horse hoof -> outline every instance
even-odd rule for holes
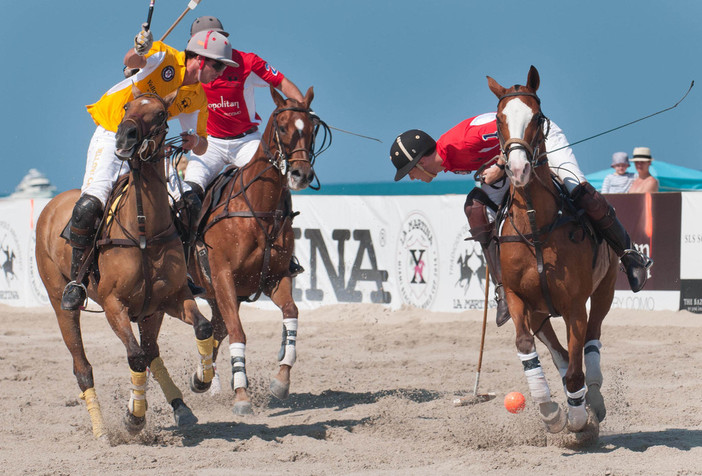
[[[559,433],[565,428],[567,421],[567,416],[556,402],[547,402],[539,404],[539,409],[543,423],[545,424],[547,430],[551,433]]]
[[[281,400],[286,399],[289,395],[289,384],[284,384],[275,378],[270,381],[270,391],[272,395]]]
[[[592,384],[588,386],[588,390],[586,394],[586,402],[594,413],[599,422],[602,422],[605,418],[606,414],[606,410],[603,397],[600,390],[600,385]]]
[[[190,386],[191,390],[195,393],[203,393],[207,391],[211,386],[211,382],[207,382],[207,383],[200,381],[197,375],[197,372],[194,372],[190,380]]]
[[[145,417],[137,417],[132,414],[128,411],[124,418],[124,422],[126,429],[130,435],[135,435],[141,432],[145,425]]]
[[[171,404],[173,408],[174,412],[174,417],[177,428],[186,428],[190,427],[194,425],[198,422],[198,419],[193,413],[190,409],[181,399],[178,398],[173,400]]]
[[[574,406],[569,405],[567,419],[567,425],[568,431],[575,433],[582,431],[588,420],[588,416],[584,402],[582,405]]]
[[[247,401],[239,401],[234,404],[232,410],[235,415],[253,415],[253,408],[251,403]]]

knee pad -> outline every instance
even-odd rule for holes
[[[609,204],[603,195],[601,195],[589,182],[583,182],[573,189],[572,195],[573,201],[577,207],[581,209],[596,223],[606,228],[610,225],[614,218],[615,214],[614,210]]]
[[[497,212],[498,207],[488,196],[484,191],[476,187],[468,194],[464,206],[464,212],[467,218],[470,228],[470,232],[474,239],[480,243],[486,246],[489,241],[494,225],[490,221],[487,212],[488,206]]]
[[[73,247],[84,248],[90,245],[99,218],[102,211],[102,204],[98,198],[87,194],[80,197],[73,208],[70,231],[70,241]]]

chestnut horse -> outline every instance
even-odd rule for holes
[[[232,370],[232,388],[235,393],[233,410],[235,414],[252,414],[245,365],[246,336],[240,318],[240,302],[255,294],[254,300],[263,292],[281,309],[283,316],[283,340],[278,358],[279,368],[270,383],[271,394],[282,399],[289,395],[290,371],[296,359],[295,347],[297,331],[298,309],[292,297],[292,278],[288,269],[294,248],[290,190],[301,190],[309,186],[314,177],[315,135],[320,125],[328,135],[329,129],[309,108],[313,98],[313,89],[309,88],[302,103],[289,99],[285,100],[274,88],[270,89],[276,107],[269,120],[256,153],[246,165],[239,169],[230,169],[233,174],[222,190],[220,198],[200,225],[207,252],[203,260],[204,248],[200,247],[200,267],[192,258],[190,270],[197,283],[208,291],[205,297],[211,305],[215,342],[220,343],[228,335]],[[208,387],[192,381],[191,389],[204,392]],[[205,204],[212,199],[213,186],[209,189]]]
[[[131,433],[138,433],[145,425],[147,366],[159,384],[173,409],[177,427],[186,427],[195,423],[197,419],[183,401],[182,394],[173,382],[159,355],[157,339],[165,312],[193,325],[201,358],[198,370],[202,378],[211,380],[213,374],[211,357],[213,342],[211,324],[200,312],[187,286],[185,256],[170,214],[165,173],[163,144],[167,130],[168,107],[176,97],[177,91],[163,99],[153,94],[142,94],[135,88],[134,99],[126,107],[125,115],[116,134],[118,156],[129,157],[130,177],[122,198],[110,209],[108,223],[101,227],[96,258],[99,271],[99,282],[91,272],[88,296],[102,306],[109,324],[125,346],[131,375],[131,393],[125,423]],[[62,336],[73,358],[73,370],[89,412],[95,437],[106,436],[101,412],[95,390],[92,368],[85,354],[80,326],[80,311],[62,310],[60,305],[63,288],[69,280],[72,247],[60,236],[69,219],[81,191],[74,189],[60,194],[50,201],[43,210],[37,222],[36,254],[38,269],[57,317]],[[134,337],[131,322],[137,322],[141,342]]]
[[[600,421],[605,417],[605,408],[600,389],[602,382],[599,351],[602,322],[609,310],[613,299],[618,259],[615,253],[604,241],[589,237],[560,188],[556,184],[548,164],[544,138],[550,122],[542,113],[536,92],[539,86],[539,74],[532,65],[525,86],[516,85],[507,89],[488,76],[489,88],[498,97],[497,126],[502,155],[511,182],[504,223],[499,237],[503,280],[508,306],[516,328],[516,344],[533,400],[538,403],[541,416],[549,431],[560,432],[567,423],[569,431],[583,431],[588,420],[586,401]],[[563,381],[568,401],[567,419],[557,402],[552,402],[550,391],[536,352],[534,334],[547,346]],[[567,350],[560,344],[549,319],[559,315],[563,316],[567,331]],[[589,317],[586,307],[588,298],[590,302]],[[583,358],[587,369],[583,373]]]

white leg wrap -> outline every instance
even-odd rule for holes
[[[234,343],[229,345],[232,369],[232,389],[235,390],[238,388],[247,388],[248,384],[245,367],[245,344],[241,343]]]
[[[566,390],[566,392],[568,403],[568,428],[572,431],[580,431],[585,425],[587,423],[588,417],[585,405],[585,401],[586,387],[584,387],[576,392],[572,393]]]
[[[292,367],[296,360],[296,343],[298,319],[290,318],[292,319],[283,319],[283,330],[281,348],[278,357],[279,365],[288,365]]]
[[[602,385],[603,378],[600,363],[600,350],[603,346],[599,340],[591,340],[586,343],[584,347],[584,359],[586,370],[586,374],[585,379],[588,386],[593,384]]]
[[[524,373],[527,379],[531,395],[533,399],[536,403],[545,403],[551,401],[551,397],[550,390],[538,358],[538,354],[535,352],[528,354],[517,353],[524,367]]]

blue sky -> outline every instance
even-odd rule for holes
[[[486,74],[506,86],[525,82],[530,64],[540,69],[543,112],[557,123],[573,142],[673,105],[694,79],[702,81],[702,2],[697,0],[565,1],[451,1],[320,0],[241,2],[230,0],[203,0],[170,35],[166,43],[184,49],[192,20],[201,15],[218,16],[230,33],[235,48],[257,53],[286,75],[304,92],[310,85],[315,87],[314,109],[329,125],[382,139],[383,144],[335,132],[333,146],[317,160],[317,172],[322,184],[391,181],[395,171],[388,159],[390,144],[397,134],[413,127],[422,129],[437,137],[465,118],[495,109],[496,99],[487,87]],[[147,15],[149,0],[69,0],[4,1],[0,32],[5,68],[0,82],[4,96],[2,120],[3,172],[0,176],[0,196],[10,192],[32,166],[47,175],[60,191],[81,186],[87,148],[95,126],[84,108],[122,78],[122,59]],[[677,109],[575,147],[575,153],[585,174],[609,167],[612,152],[648,145],[655,159],[701,170],[702,164],[697,145],[702,125],[702,82]],[[157,0],[151,28],[159,38],[186,7],[189,0]],[[267,120],[273,106],[267,89],[257,91],[258,112]]]

